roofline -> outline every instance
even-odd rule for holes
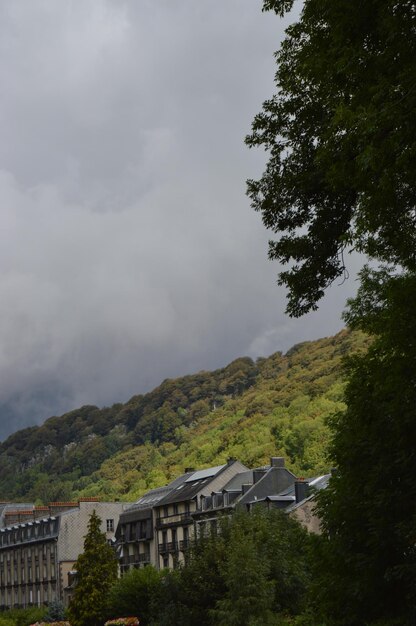
[[[219,476],[227,469],[237,463],[244,466],[238,459],[234,459],[230,462],[225,463],[214,475],[204,480],[208,480],[208,483],[215,478]],[[188,498],[184,499],[179,497],[180,493],[178,495],[178,499],[175,501],[171,501],[167,503],[168,505],[176,502],[187,501],[194,501],[198,494],[198,492],[192,496]],[[164,506],[164,502],[165,498],[167,498],[172,494],[168,494],[163,498],[159,502],[155,504],[155,508],[158,506]],[[193,483],[189,481],[188,485]]]
[[[248,495],[254,487],[261,483],[269,473],[273,470],[283,470],[287,472],[292,475],[295,479],[296,480],[297,478],[295,474],[290,470],[285,467],[278,467],[270,466],[266,472],[255,482],[254,482],[246,492],[241,494],[241,497],[237,499],[239,501],[244,497]],[[246,502],[243,504],[247,504],[250,502]]]

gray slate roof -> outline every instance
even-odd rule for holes
[[[243,484],[253,484],[253,470],[247,470],[247,471],[239,473],[232,478],[224,487],[222,491],[225,492],[237,490],[241,490]]]
[[[296,477],[291,471],[284,467],[273,467],[269,467],[266,471],[239,500],[239,504],[247,504],[254,500],[259,500],[271,495],[276,495],[281,493],[285,490],[290,488],[294,483]]]
[[[176,478],[172,482],[165,486],[151,490],[139,498],[140,499],[125,510],[120,516],[120,524],[130,522],[151,517],[151,509],[156,505],[174,489],[183,484],[195,472],[188,472]]]
[[[190,501],[198,494],[200,490],[222,471],[228,465],[227,464],[218,466],[195,472],[163,498],[158,502],[157,506],[164,506],[173,503],[184,501]]]

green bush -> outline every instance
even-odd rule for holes
[[[130,570],[114,583],[109,593],[107,614],[110,619],[120,615],[137,615],[140,621],[140,626],[147,626],[151,616],[153,599],[161,583],[163,574],[150,565],[144,568]]]
[[[0,626],[16,626],[16,624],[15,620],[11,619],[12,618],[0,616]]]
[[[24,609],[11,609],[6,611],[0,615],[0,626],[29,626],[34,623],[42,621],[47,612],[47,607],[29,607]]]

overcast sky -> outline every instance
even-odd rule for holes
[[[273,93],[274,53],[282,37],[284,25],[274,14],[261,12],[261,1],[253,0],[0,0],[0,211],[0,439],[15,430],[85,404],[109,405],[153,388],[165,378],[220,367],[241,355],[264,356],[302,341],[332,334],[341,329],[340,313],[347,297],[355,290],[355,281],[331,289],[319,312],[296,321],[285,317],[285,292],[276,286],[277,264],[267,261],[267,233],[245,195],[245,179],[261,174],[266,154],[245,148],[244,138],[263,101]]]

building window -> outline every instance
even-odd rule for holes
[[[139,537],[142,538],[147,538],[147,524],[146,520],[141,520],[140,523]]]
[[[106,522],[106,528],[107,532],[113,532],[114,530],[114,520],[112,519],[107,519]]]

